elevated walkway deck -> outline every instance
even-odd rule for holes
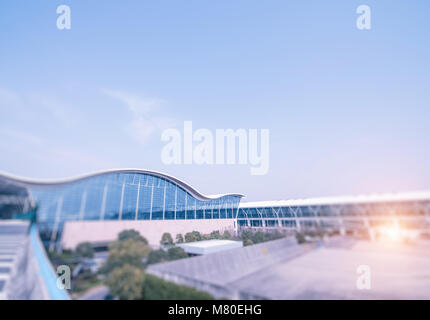
[[[58,288],[56,284],[57,278],[56,274],[46,254],[39,237],[36,225],[30,225],[29,221],[9,220],[0,221],[0,299],[17,300],[68,300],[70,299],[66,291]]]

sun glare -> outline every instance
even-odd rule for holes
[[[393,226],[395,227],[384,227],[380,229],[380,235],[381,235],[383,239],[387,239],[393,241],[400,241],[402,238],[402,234],[401,229],[397,226]]]
[[[415,239],[417,237],[417,233],[407,229],[402,228],[397,224],[395,224],[391,226],[385,226],[378,228],[378,233],[379,239],[386,241],[397,242],[401,242]]]

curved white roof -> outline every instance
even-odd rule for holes
[[[225,196],[234,196],[243,197],[243,194],[232,193],[213,195],[205,195],[199,192],[188,184],[177,178],[160,172],[135,168],[124,168],[120,169],[115,169],[103,170],[70,178],[50,180],[46,179],[33,179],[11,175],[11,174],[0,172],[0,176],[7,179],[26,186],[49,187],[54,185],[58,185],[71,183],[96,176],[114,173],[129,173],[146,174],[165,179],[181,187],[197,199],[203,201],[215,199]]]
[[[323,205],[350,204],[370,203],[389,202],[416,201],[430,200],[430,191],[418,191],[416,192],[390,193],[353,196],[324,197],[301,199],[282,200],[274,201],[241,202],[238,208],[256,208],[265,207],[300,206]]]

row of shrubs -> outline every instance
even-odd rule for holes
[[[187,242],[192,242],[205,240],[218,239],[230,239],[234,240],[243,241],[245,247],[246,246],[282,238],[284,235],[278,231],[269,232],[246,230],[242,231],[238,236],[234,237],[226,230],[222,234],[218,231],[214,231],[209,234],[202,234],[197,231],[186,233],[184,238],[180,233],[176,237],[176,244]],[[164,246],[168,246],[174,244],[172,237],[169,233],[165,233],[162,237],[160,244]]]
[[[145,300],[212,300],[213,298],[210,294],[195,289],[187,286],[181,285],[166,281],[147,273],[144,281],[142,298]]]
[[[205,240],[218,239],[231,239],[231,234],[226,230],[221,234],[218,230],[212,232],[209,234],[202,234],[198,231],[194,231],[186,233],[184,237],[182,234],[177,234],[174,242],[170,233],[163,233],[160,243],[163,246],[171,246],[175,244],[186,243]]]
[[[247,246],[264,242],[280,239],[280,238],[284,237],[284,235],[278,231],[269,232],[255,231],[249,230],[245,230],[240,233],[239,238],[239,239],[243,241],[244,246]]]

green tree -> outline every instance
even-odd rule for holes
[[[163,233],[162,237],[160,241],[160,244],[164,246],[170,246],[174,244],[173,239],[170,233]]]
[[[148,265],[153,264],[164,262],[169,260],[167,253],[163,250],[154,250],[149,253],[146,264],[147,263]]]
[[[223,232],[222,239],[228,240],[231,239],[231,235],[230,232],[229,232],[226,230]]]
[[[220,239],[221,237],[220,233],[217,229],[216,231],[212,231],[210,234],[209,238],[212,239]]]
[[[140,241],[144,242],[144,244],[148,245],[148,243],[147,239],[140,235],[140,233],[135,230],[131,229],[127,230],[125,230],[119,233],[118,238],[119,241],[123,241],[125,240],[132,239],[136,241]]]
[[[245,243],[243,244],[250,243],[255,244],[278,239],[284,237],[284,234],[280,233],[279,231],[269,232],[265,232],[259,231],[255,232],[248,230],[244,230],[240,235],[240,239]],[[246,241],[250,240],[250,242]]]
[[[201,241],[202,239],[202,238],[201,234],[197,231],[193,231],[185,234],[185,242],[190,242]]]
[[[304,234],[300,232],[297,232],[296,235],[296,239],[299,245],[300,244],[304,243],[306,242],[306,238]]]
[[[175,247],[168,249],[167,254],[169,260],[176,260],[186,258],[189,256],[187,254],[182,248],[178,247]]]
[[[131,238],[128,239],[120,241],[119,240],[112,242],[109,246],[109,255],[106,263],[102,270],[104,272],[108,273],[115,269],[120,267],[126,264],[131,265],[137,267],[143,268],[142,259],[146,258],[150,254],[151,248],[142,241],[140,240],[137,241]]]
[[[190,232],[189,232],[185,234],[184,238],[185,242],[192,242],[196,241],[193,234]]]
[[[241,238],[244,242],[245,241],[252,238],[253,234],[252,231],[248,230],[244,230],[241,234]]]
[[[108,278],[106,282],[110,290],[111,295],[122,300],[131,300],[140,299],[144,288],[145,276],[143,269],[129,264],[124,264],[124,265],[112,271]]]
[[[252,240],[250,239],[248,239],[244,241],[244,246],[249,246],[254,244]]]
[[[278,231],[279,230],[274,230],[276,231],[270,233],[269,236],[270,234],[270,240],[274,240],[279,239],[284,237],[285,235]]]
[[[258,231],[253,234],[252,240],[255,244],[263,242],[267,239],[264,238],[266,238],[264,232],[260,231]]]
[[[75,251],[75,255],[79,258],[93,258],[94,254],[94,250],[90,242],[83,242],[78,245]]]
[[[181,234],[177,234],[176,237],[176,243],[183,243],[184,241],[183,235]]]
[[[202,239],[201,233],[197,231],[193,231],[192,234],[193,234],[195,239],[197,239],[194,241],[201,241]]]

